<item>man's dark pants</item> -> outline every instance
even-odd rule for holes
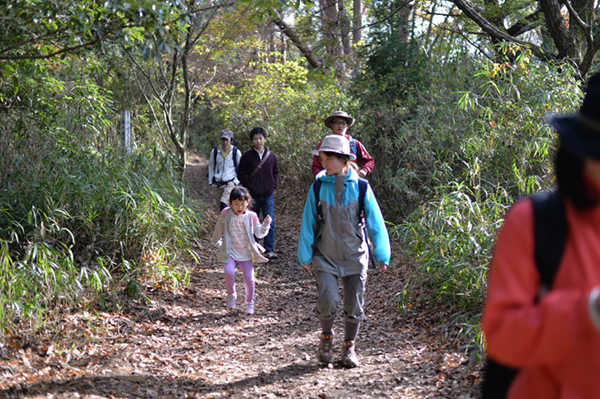
[[[269,232],[264,239],[264,246],[267,253],[274,251],[275,220],[274,209],[274,194],[266,197],[253,197],[253,203],[252,210],[258,215],[260,219],[263,219],[266,215],[270,215],[272,219]],[[260,213],[261,209],[263,217],[261,218],[260,217]],[[259,241],[257,238],[257,242]]]

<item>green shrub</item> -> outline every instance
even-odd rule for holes
[[[164,285],[176,285],[187,281],[188,276],[182,260],[194,239],[200,216],[189,203],[175,170],[177,160],[154,150],[124,158],[114,151],[73,150],[62,147],[48,154],[34,169],[26,163],[15,162],[10,177],[0,189],[0,275],[0,327],[6,328],[16,321],[29,318],[40,322],[47,310],[57,305],[72,305],[112,287],[112,279],[157,281]]]
[[[406,254],[414,265],[407,277],[406,287],[390,301],[401,308],[409,302],[437,300],[446,304],[454,315],[448,326],[463,325],[462,331],[477,332],[479,316],[486,290],[487,269],[495,235],[502,223],[505,210],[517,199],[537,191],[550,189],[554,183],[552,165],[557,135],[544,122],[545,113],[577,110],[581,93],[578,80],[569,65],[533,62],[526,48],[505,44],[500,47],[500,52],[506,54],[505,62],[474,61],[466,57],[455,62],[449,61],[443,68],[435,62],[429,62],[430,85],[415,85],[412,95],[407,92],[402,101],[362,102],[359,110],[364,116],[360,120],[363,141],[376,158],[376,168],[370,179],[376,189],[387,220],[398,221],[395,232],[405,246]]]
[[[417,266],[415,273],[410,277],[400,305],[405,305],[411,291],[427,288],[426,293],[421,299],[427,301],[442,298],[451,302],[456,311],[470,313],[481,306],[485,294],[487,265],[496,232],[511,199],[506,191],[501,187],[477,201],[472,199],[476,196],[464,184],[454,183],[447,187],[440,187],[440,195],[415,210],[402,225],[398,226],[394,231],[405,244],[408,252],[412,255]]]

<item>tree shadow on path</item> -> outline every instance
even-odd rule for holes
[[[206,178],[207,161],[195,157],[195,162],[188,165],[185,177],[192,197],[203,202],[206,208],[206,220],[199,230],[199,248],[193,248],[199,262],[189,265],[191,285],[174,291],[157,287],[146,292],[149,304],[110,314],[80,314],[69,316],[79,322],[71,334],[56,335],[45,346],[60,344],[60,352],[0,349],[0,371],[10,378],[0,376],[0,398],[11,398],[232,398],[278,397],[283,398],[472,398],[478,398],[478,371],[468,368],[466,354],[458,350],[456,343],[447,342],[424,309],[408,308],[402,312],[386,303],[404,287],[400,265],[396,264],[385,273],[377,271],[369,275],[365,305],[366,316],[357,341],[357,351],[362,364],[356,369],[344,369],[337,364],[322,366],[316,358],[320,327],[313,310],[316,293],[314,278],[298,265],[296,257],[300,220],[307,187],[282,188],[276,191],[277,251],[279,259],[257,266],[256,315],[246,316],[240,308],[229,312],[224,305],[226,295],[222,266],[216,259],[216,248],[209,243],[217,212]],[[334,361],[340,358],[343,323],[339,315],[334,325],[335,332]],[[242,275],[236,274],[239,305],[243,300]],[[69,340],[78,334],[86,339]]]

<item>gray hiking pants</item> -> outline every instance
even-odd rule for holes
[[[362,274],[352,275],[341,277],[343,285],[343,295],[344,299],[343,312],[344,320],[353,323],[361,322],[364,318],[364,309],[363,311],[365,286],[367,274]],[[332,274],[323,272],[314,272],[317,284],[318,296],[315,311],[319,319],[330,319],[335,317],[337,312],[337,306],[339,302],[339,296],[338,281],[340,278]]]

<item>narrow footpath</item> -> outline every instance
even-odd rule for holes
[[[120,311],[101,312],[89,310],[63,316],[65,329],[48,340],[27,341],[26,337],[0,348],[0,398],[303,398],[307,399],[352,398],[479,398],[480,364],[469,366],[468,353],[458,348],[460,343],[446,340],[439,326],[431,324],[431,310],[411,308],[401,312],[387,301],[403,289],[401,266],[395,263],[387,272],[376,270],[370,273],[367,287],[366,316],[357,341],[357,353],[362,364],[356,369],[344,369],[337,362],[325,367],[315,359],[320,327],[313,311],[315,296],[314,279],[297,264],[296,251],[302,210],[307,188],[281,189],[276,193],[276,252],[280,257],[256,268],[256,313],[252,316],[244,316],[243,309],[227,310],[222,265],[216,261],[216,248],[209,243],[217,213],[210,194],[206,188],[206,160],[194,157],[188,167],[186,179],[190,184],[191,195],[207,204],[207,218],[199,238],[200,246],[195,250],[199,263],[191,265],[191,285],[173,292],[158,285],[145,293],[150,301],[135,302]],[[333,330],[337,332],[334,359],[340,358],[342,321],[339,316]],[[237,291],[243,293],[242,275],[238,269],[236,283]]]

